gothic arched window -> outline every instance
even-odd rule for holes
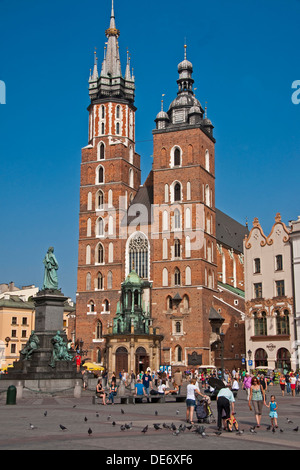
[[[97,263],[101,263],[100,264],[104,263],[104,249],[102,244],[100,242],[97,247],[96,257],[97,261]]]
[[[104,183],[104,170],[102,166],[101,165],[98,169],[98,181],[97,181],[99,184]]]
[[[174,282],[175,286],[180,286],[181,284],[181,274],[179,269],[177,267],[174,272]]]
[[[148,278],[148,264],[149,256],[148,254],[149,250],[149,246],[148,241],[145,235],[139,233],[130,239],[128,247],[129,263],[129,273],[134,269],[137,274],[138,274],[140,278]]]
[[[101,339],[102,337],[102,325],[101,321],[98,321],[96,325],[96,339]]]
[[[97,288],[98,290],[102,290],[103,288],[103,276],[101,272],[99,272],[97,278]]]
[[[180,150],[179,148],[175,148],[174,155],[174,166],[180,166],[181,162],[181,157]]]
[[[101,160],[105,159],[105,146],[103,142],[100,142],[98,145],[98,159]]]
[[[181,187],[180,183],[177,182],[174,187],[174,201],[181,201]]]
[[[179,239],[175,239],[174,244],[174,256],[177,258],[181,256],[181,246],[180,241]]]

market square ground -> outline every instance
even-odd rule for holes
[[[268,396],[275,394],[278,402],[279,412],[278,423],[283,432],[279,429],[274,433],[266,429],[269,424],[268,408],[264,407],[261,428],[253,435],[249,428],[255,424],[254,414],[248,408],[245,391],[239,391],[236,403],[236,415],[240,429],[245,430],[242,435],[224,432],[219,436],[216,435],[216,423],[205,425],[206,438],[188,429],[176,436],[168,429],[154,430],[153,423],[174,423],[177,427],[185,422],[186,405],[175,401],[163,404],[137,404],[106,406],[92,403],[93,391],[83,391],[81,398],[58,396],[53,397],[43,394],[18,400],[16,405],[6,405],[6,393],[0,394],[0,450],[88,450],[115,451],[115,458],[122,456],[122,452],[132,451],[132,457],[138,455],[138,451],[150,451],[155,457],[155,450],[174,456],[178,453],[188,455],[188,451],[205,450],[300,450],[300,431],[293,431],[298,425],[300,429],[300,396],[282,396],[278,386],[274,386]],[[131,423],[133,428],[122,431],[119,426]],[[214,417],[217,418],[216,401],[211,404]],[[139,466],[142,462],[132,461],[131,466]],[[146,425],[150,426],[146,434],[141,432]],[[64,425],[68,430],[60,430],[59,424]],[[92,434],[87,434],[90,427]],[[293,422],[288,423],[287,417]],[[121,409],[125,410],[123,415]],[[35,428],[31,429],[30,424]]]

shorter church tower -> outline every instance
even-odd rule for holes
[[[153,196],[154,226],[152,230],[152,277],[153,281],[152,300],[154,324],[159,323],[164,336],[162,361],[177,366],[193,366],[209,362],[211,358],[210,343],[211,326],[209,322],[209,315],[213,302],[213,297],[217,290],[217,272],[215,202],[214,146],[213,125],[207,118],[204,109],[194,93],[193,65],[187,58],[185,45],[184,60],[178,64],[178,91],[167,112],[161,110],[155,119],[156,128],[153,132],[154,145],[153,162]],[[192,362],[196,356],[197,362]]]

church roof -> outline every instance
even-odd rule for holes
[[[249,233],[248,227],[239,223],[239,222],[229,216],[218,209],[216,209],[216,239],[220,244],[225,245],[241,253],[243,252],[243,242],[245,235],[248,235]]]
[[[128,276],[127,275],[126,279],[123,284],[131,284],[140,286],[142,283],[142,281],[138,274],[133,270],[132,270]]]

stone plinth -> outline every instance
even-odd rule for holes
[[[60,360],[55,362],[53,367],[50,366],[53,350],[52,338],[59,332],[64,342],[67,343],[67,337],[63,330],[63,320],[64,306],[67,299],[59,290],[45,290],[39,292],[33,299],[36,308],[35,313],[35,334],[39,341],[39,346],[31,355],[27,360],[21,353],[19,361],[14,362],[14,367],[8,370],[8,374],[3,377],[8,380],[46,381],[51,379],[70,380],[81,377],[81,373],[77,373],[75,360]],[[75,356],[75,351],[68,351],[69,354]]]

